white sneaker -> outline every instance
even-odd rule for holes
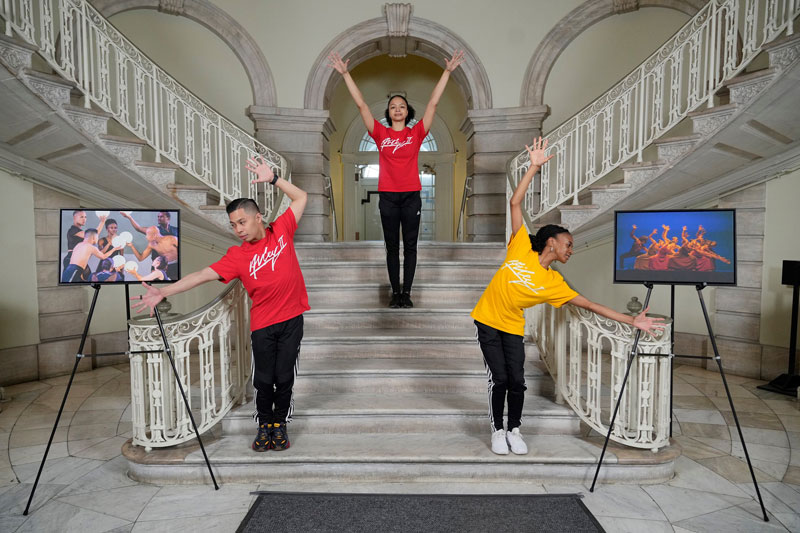
[[[519,430],[519,428],[514,428],[514,429],[506,433],[506,439],[511,450],[515,454],[528,454],[528,449],[526,443],[525,443]]]
[[[503,455],[507,455],[509,451],[508,445],[506,441],[506,433],[504,429],[498,429],[492,433],[491,440],[491,448],[493,453]]]

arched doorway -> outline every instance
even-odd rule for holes
[[[360,116],[356,116],[348,125],[342,144],[341,154],[342,168],[342,203],[343,217],[342,240],[383,240],[377,203],[378,175],[379,170],[377,146],[366,131]],[[452,213],[453,205],[455,146],[447,124],[437,115],[420,151],[419,163],[422,186],[422,219],[420,227],[420,240],[452,241],[453,228]],[[381,117],[386,105],[384,100],[370,106],[374,117]],[[410,99],[411,106],[423,110],[425,105]]]

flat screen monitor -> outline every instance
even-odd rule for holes
[[[150,282],[155,283],[167,283],[177,281],[181,276],[179,247],[180,233],[180,214],[179,210],[103,209],[61,209],[60,216],[58,281],[59,285],[86,284],[113,284]]]
[[[634,211],[616,211],[614,235],[614,283],[694,284],[736,285],[736,242],[735,209],[709,209],[705,210]]]

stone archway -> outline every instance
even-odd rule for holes
[[[116,14],[137,9],[155,9],[169,14],[185,17],[200,24],[218,36],[233,52],[241,62],[249,79],[253,95],[253,101],[256,106],[276,106],[277,102],[275,86],[272,74],[263,52],[247,30],[227,13],[207,0],[92,0],[92,4],[104,17],[109,18]]]
[[[349,28],[333,39],[317,58],[310,71],[305,88],[304,105],[306,109],[328,109],[330,99],[336,86],[342,80],[328,65],[327,56],[335,50],[346,60],[350,59],[350,69],[371,58],[384,54],[394,56],[417,55],[443,66],[443,59],[457,49],[465,50],[465,61],[453,74],[453,79],[463,92],[468,109],[490,109],[492,105],[491,89],[488,76],[479,58],[463,39],[445,27],[429,20],[410,16],[410,6],[406,4],[386,4],[386,17],[367,20]]]
[[[706,3],[705,0],[645,0],[641,2],[637,0],[587,0],[562,18],[546,35],[534,52],[528,65],[521,89],[520,106],[542,106],[545,88],[550,72],[561,54],[575,38],[591,26],[610,16],[636,10],[642,7],[657,7],[673,9],[693,17]]]

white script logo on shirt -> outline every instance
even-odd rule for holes
[[[413,143],[413,136],[408,136],[405,141],[397,139],[389,138],[385,138],[381,143],[381,152],[384,147],[394,147],[392,153],[395,153],[398,149]]]
[[[265,247],[264,252],[260,255],[254,255],[250,264],[250,275],[255,279],[257,279],[257,271],[270,263],[273,271],[275,270],[275,264],[278,258],[286,246],[283,234],[281,235],[276,246],[272,251],[269,247]]]
[[[524,286],[535,294],[544,289],[544,286],[537,287],[531,283],[533,273],[535,272],[525,269],[525,263],[518,260],[513,260],[505,262],[502,268],[508,268],[518,279],[509,281],[510,284],[519,284]]]

